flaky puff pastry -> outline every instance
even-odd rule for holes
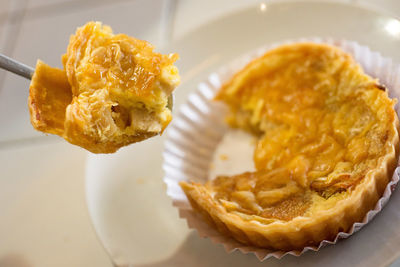
[[[71,36],[67,52],[62,58],[64,70],[53,68],[38,60],[30,86],[29,107],[31,118],[31,122],[35,129],[47,133],[56,134],[61,136],[71,143],[82,147],[94,153],[111,153],[126,145],[143,140],[161,133],[169,123],[172,117],[168,104],[168,98],[180,81],[178,70],[173,64],[178,58],[178,54],[163,55],[153,51],[154,47],[150,43],[130,37],[124,34],[113,34],[111,28],[103,25],[99,22],[90,22],[82,27],[78,28],[75,34]]]
[[[258,137],[254,155],[255,171],[233,176],[220,176],[204,185],[192,182],[181,182],[181,186],[195,210],[203,214],[205,219],[222,233],[228,235],[245,244],[286,251],[303,248],[309,245],[317,245],[323,240],[333,240],[340,231],[348,231],[353,224],[362,220],[368,211],[376,205],[393,173],[397,160],[397,152],[399,144],[397,115],[394,109],[395,101],[390,99],[384,87],[366,74],[351,56],[337,48],[323,44],[299,43],[279,47],[254,60],[222,86],[216,98],[226,104],[231,109],[227,120],[231,126],[246,130]]]

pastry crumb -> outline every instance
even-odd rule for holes
[[[220,154],[219,156],[220,160],[224,161],[228,160],[229,156],[228,158],[228,155],[224,154]]]

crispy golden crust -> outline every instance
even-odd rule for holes
[[[309,43],[301,43],[280,47],[269,52],[249,64],[222,87],[217,97],[228,105],[231,111],[227,122],[232,126],[242,128],[258,136],[258,142],[253,156],[257,171],[229,177],[219,177],[204,184],[181,182],[181,186],[194,208],[204,215],[206,219],[221,232],[249,245],[282,250],[301,249],[308,245],[316,245],[323,240],[332,240],[339,231],[347,231],[356,221],[361,221],[367,212],[372,209],[383,193],[396,165],[399,141],[398,132],[398,119],[393,107],[394,103],[376,81],[365,74],[349,55],[334,47]]]
[[[71,143],[82,147],[94,153],[111,153],[126,145],[143,140],[161,133],[172,119],[171,112],[168,107],[168,98],[180,80],[177,68],[173,64],[178,58],[178,54],[163,55],[153,51],[154,47],[150,43],[121,34],[114,35],[110,27],[102,25],[98,22],[90,22],[82,27],[78,28],[75,34],[71,36],[67,52],[62,58],[65,70],[52,68],[39,61],[30,86],[31,94],[29,100],[32,124],[37,130],[62,136]]]
[[[64,131],[65,111],[72,99],[71,89],[64,71],[56,68],[51,67],[39,60],[36,65],[36,69],[31,82],[28,103],[31,118],[31,122],[35,129],[48,133],[62,135]]]

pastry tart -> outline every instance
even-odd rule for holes
[[[203,184],[183,181],[180,184],[193,208],[203,215],[204,219],[222,233],[248,245],[285,251],[301,249],[307,246],[317,245],[323,240],[333,240],[340,231],[348,231],[355,222],[360,222],[369,210],[373,209],[393,174],[397,161],[397,153],[399,144],[397,115],[394,109],[395,101],[390,99],[384,86],[366,74],[350,55],[335,47],[323,44],[297,43],[276,48],[251,62],[221,87],[216,99],[225,103],[229,108],[228,123],[231,127],[243,129],[258,137],[253,157],[256,170],[232,176],[220,176]]]
[[[71,36],[67,52],[62,58],[64,70],[50,67],[39,60],[30,85],[29,107],[32,124],[36,130],[61,136],[71,143],[82,147],[95,153],[111,153],[126,145],[143,140],[161,133],[169,123],[172,117],[168,104],[168,98],[180,81],[178,70],[173,64],[178,58],[177,54],[162,55],[153,51],[154,47],[150,43],[130,37],[124,34],[113,34],[111,28],[103,25],[99,22],[90,22],[76,30],[76,34]]]

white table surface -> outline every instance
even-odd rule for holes
[[[12,74],[0,71],[0,164],[1,168],[0,183],[0,267],[65,266],[112,266],[110,259],[98,240],[91,224],[86,205],[84,191],[84,174],[86,151],[68,144],[57,137],[43,135],[33,130],[30,124],[27,103],[29,82]],[[116,32],[123,32],[161,45],[194,29],[203,23],[217,17],[250,5],[259,4],[261,0],[175,0],[138,0],[132,1],[80,0],[0,0],[0,52],[34,66],[37,57],[54,66],[61,66],[60,55],[64,53],[70,36],[75,30],[76,26],[81,25],[90,20],[99,20],[112,26]],[[347,0],[372,7],[385,13],[400,17],[400,2],[396,0]]]

